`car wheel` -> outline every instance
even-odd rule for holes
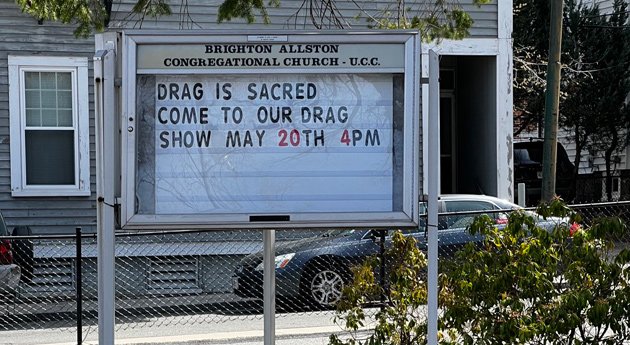
[[[309,300],[317,306],[326,307],[334,306],[341,298],[343,290],[348,280],[347,278],[347,274],[338,268],[329,268],[317,271],[310,275],[308,282],[308,288],[306,292],[308,293]]]

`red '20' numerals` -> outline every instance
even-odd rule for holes
[[[289,146],[289,144],[294,147],[299,146],[300,142],[300,134],[298,130],[294,129],[290,131],[290,133],[283,129],[278,132],[278,135],[280,138],[279,146],[284,147]],[[288,138],[288,143],[287,141]]]

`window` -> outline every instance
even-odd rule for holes
[[[494,205],[488,202],[472,200],[464,200],[460,201],[445,201],[446,208],[446,212],[470,212],[497,209]],[[473,214],[449,215],[448,218],[448,228],[465,228],[471,225],[475,217],[481,214],[481,212]],[[497,217],[493,214],[489,215],[494,218]]]
[[[612,201],[616,201],[620,200],[621,192],[620,194],[621,188],[621,176],[612,176],[611,179],[612,184],[611,185],[611,195],[612,199],[609,200],[608,197],[606,187],[606,174],[604,173],[602,177],[601,186],[602,184],[601,193],[601,202]]]
[[[14,56],[9,56],[10,110],[11,182],[12,196],[90,196],[89,169],[89,123],[87,58]]]

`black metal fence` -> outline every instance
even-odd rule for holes
[[[130,327],[158,327],[172,323],[226,322],[235,318],[262,319],[262,231],[249,230],[231,231],[200,231],[120,233],[116,235],[116,322],[118,330]],[[83,329],[97,325],[97,246],[95,234],[79,234],[65,236],[13,236],[0,238],[11,243],[13,262],[20,267],[21,275],[16,286],[0,285],[0,339],[3,331],[50,328],[74,329],[79,343]],[[388,240],[381,232],[348,229],[324,231],[283,230],[276,233],[276,285],[278,310],[283,312],[280,317],[294,313],[321,313],[330,311],[341,294],[342,287],[350,278],[350,267],[369,256],[381,253]],[[464,212],[439,215],[450,218],[440,230],[440,255],[451,255],[468,240],[463,231],[477,213]],[[599,216],[618,216],[630,221],[630,201],[572,206],[588,223]],[[426,236],[424,227],[407,233],[422,243]],[[630,234],[617,240],[621,243],[630,243]]]

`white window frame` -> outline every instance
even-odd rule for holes
[[[12,196],[17,197],[44,196],[90,196],[90,163],[89,140],[89,104],[88,61],[86,57],[13,56],[8,56],[9,82],[10,140],[11,176],[11,188]],[[25,91],[24,78],[25,72],[72,72],[73,113],[75,172],[75,183],[71,185],[26,185],[26,163],[25,140],[26,121],[25,110]]]

